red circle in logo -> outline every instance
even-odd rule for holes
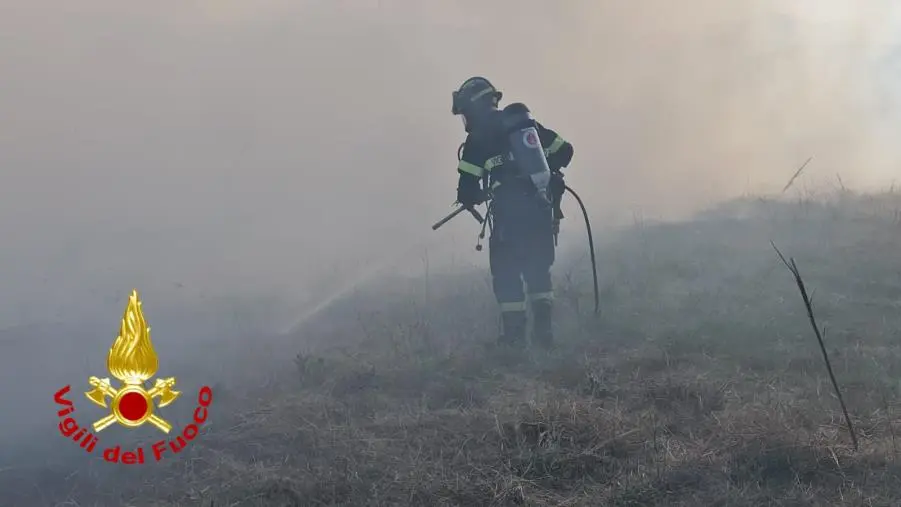
[[[147,402],[144,396],[137,392],[130,392],[125,394],[124,394],[119,402],[119,413],[126,419],[130,421],[138,421],[142,419],[147,412],[148,406]]]
[[[524,144],[528,147],[533,148],[538,147],[539,141],[537,134],[533,130],[529,130],[524,133],[523,140]]]

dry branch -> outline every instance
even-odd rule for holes
[[[816,322],[812,308],[812,304],[801,276],[793,257],[787,260],[772,240],[771,244],[781,260],[786,266],[792,274],[800,291],[810,321],[818,341],[827,369],[830,378],[845,418],[855,451],[858,451],[858,442],[856,434],[831,365],[821,332]]]
[[[797,178],[812,159],[814,157],[810,156],[796,171],[782,190],[782,194],[790,187]]]

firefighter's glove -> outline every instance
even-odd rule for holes
[[[474,184],[465,184],[461,182],[457,190],[457,200],[464,208],[471,208],[486,201],[486,193],[482,190],[477,182]]]
[[[556,201],[559,201],[563,194],[565,190],[565,184],[563,172],[558,171],[551,173],[549,185],[549,191]]]
[[[548,189],[550,194],[555,217],[558,220],[564,218],[561,207],[562,197],[565,191],[565,182],[563,173],[559,171],[555,171],[551,175]]]

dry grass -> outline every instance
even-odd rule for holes
[[[857,197],[845,191],[832,198],[787,203],[752,199],[734,202],[686,224],[637,226],[607,240],[598,252],[603,286],[603,318],[591,318],[590,278],[572,260],[560,260],[557,273],[561,286],[560,346],[553,352],[497,350],[490,345],[495,333],[491,295],[482,273],[470,277],[429,275],[430,299],[423,298],[422,280],[396,280],[389,295],[364,291],[333,306],[303,331],[305,342],[319,344],[284,362],[275,387],[263,392],[230,392],[212,427],[184,457],[135,472],[84,460],[0,473],[0,496],[14,505],[122,505],[163,506],[348,505],[623,506],[896,505],[901,493],[901,467],[897,462],[898,377],[901,372],[901,272],[899,268],[901,199],[893,194]],[[811,291],[818,320],[828,328],[825,340],[860,438],[860,452],[854,452],[794,282],[771,250],[770,239],[796,259]]]

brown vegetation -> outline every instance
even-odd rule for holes
[[[374,287],[337,303],[307,324],[294,343],[309,343],[284,369],[273,368],[266,389],[221,388],[221,408],[209,430],[181,458],[133,471],[84,460],[0,472],[3,505],[268,505],[423,505],[624,506],[895,505],[901,492],[901,472],[896,441],[901,363],[901,232],[899,195],[857,196],[844,192],[832,198],[788,203],[756,199],[739,200],[683,224],[638,224],[599,245],[603,316],[591,317],[591,279],[582,272],[586,259],[561,259],[556,272],[560,288],[559,347],[552,352],[499,350],[490,345],[495,333],[492,298],[483,273],[466,277],[429,274],[429,295],[424,297],[423,280],[394,279],[391,292]],[[861,442],[855,453],[796,286],[770,247],[771,239],[800,265],[840,384]],[[575,244],[582,233],[571,223],[562,240]]]

